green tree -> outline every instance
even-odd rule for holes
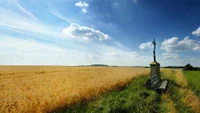
[[[184,70],[193,70],[194,69],[192,65],[189,63],[186,65],[185,64]]]

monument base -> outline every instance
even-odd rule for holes
[[[150,66],[151,73],[150,74],[151,77],[154,75],[160,76],[160,64],[157,62],[155,61],[151,63]]]

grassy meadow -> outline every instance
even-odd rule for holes
[[[44,66],[0,66],[0,113],[7,113],[11,112],[16,113],[22,113],[49,112],[55,109],[66,107],[73,105],[82,101],[87,101],[92,100],[99,95],[108,92],[112,90],[119,90],[132,80],[132,78],[145,74],[148,75],[150,69],[146,68],[141,68],[119,67],[66,67]]]

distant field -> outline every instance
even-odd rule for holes
[[[185,74],[189,84],[193,89],[198,96],[200,97],[200,71],[184,71],[184,75]]]
[[[125,86],[134,77],[139,76],[143,74],[147,75],[150,73],[148,68],[141,68],[119,67],[61,67],[45,66],[47,67],[39,66],[0,66],[0,113],[13,112],[17,113],[22,112],[47,112],[53,110],[57,108],[62,108],[62,107],[71,105],[80,101],[81,100],[92,100],[94,96],[96,96],[102,93],[107,92],[114,89],[119,89]]]

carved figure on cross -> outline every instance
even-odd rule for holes
[[[155,53],[156,45],[155,38],[153,42],[152,42],[154,46],[154,52],[153,50],[154,58],[154,62],[156,62],[156,54],[155,56],[156,51]]]

